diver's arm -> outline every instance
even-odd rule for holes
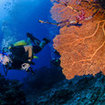
[[[28,52],[28,63],[24,63],[21,65],[21,69],[28,71],[27,70],[29,69],[30,65],[29,61],[30,62],[31,62],[32,54],[32,46],[31,46],[27,45],[29,46],[24,46],[25,52]]]
[[[25,52],[28,52],[28,56],[30,62],[31,61],[32,55],[32,46],[24,46]]]

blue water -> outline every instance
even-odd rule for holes
[[[34,70],[40,68],[44,66],[49,67],[50,67],[50,62],[53,56],[53,49],[52,44],[53,44],[52,40],[58,32],[58,28],[55,26],[54,26],[47,24],[42,24],[37,21],[40,19],[42,20],[54,22],[51,17],[50,11],[52,4],[50,1],[51,0],[0,0],[0,46],[1,44],[0,48],[1,48],[10,44],[11,43],[24,39],[26,39],[26,33],[29,32],[31,33],[39,39],[41,40],[45,37],[51,39],[51,43],[49,44],[39,53],[36,55],[40,58],[36,60],[34,60],[35,64],[33,67]],[[7,78],[12,79],[22,80],[28,75],[25,71],[13,70],[12,72],[12,70],[8,72]],[[3,75],[3,69],[0,69],[0,71]],[[1,65],[0,68],[2,68]]]

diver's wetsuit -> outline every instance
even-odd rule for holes
[[[25,52],[24,46],[14,46],[16,47],[11,47],[10,51],[11,53],[10,57],[12,61],[11,65],[12,66],[7,69],[21,69],[21,65],[24,63],[29,63],[28,58],[29,60],[28,56],[28,52]],[[33,46],[33,53],[35,53],[35,54],[41,51],[42,48],[37,45],[38,46]]]
[[[28,61],[28,52],[25,52],[24,46],[17,46],[15,47],[11,47],[10,51],[12,54],[11,53],[10,57],[12,61],[12,63],[11,68],[8,69],[21,69],[21,65],[24,63],[27,63]]]

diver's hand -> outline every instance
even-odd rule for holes
[[[25,63],[24,62],[21,66],[22,71],[23,70],[27,70],[26,71],[29,69],[30,65],[31,64]]]

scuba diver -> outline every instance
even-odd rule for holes
[[[43,38],[43,40],[41,41],[34,37],[31,33],[27,33],[27,41],[23,40],[15,43],[15,44],[12,45],[7,48],[4,48],[1,54],[0,55],[0,61],[2,64],[5,69],[6,67],[6,70],[15,69],[26,70],[27,72],[30,71],[33,73],[34,73],[30,65],[32,65],[30,64],[34,65],[34,62],[32,62],[32,59],[37,58],[37,57],[33,55],[36,54],[42,50],[45,46],[47,44],[50,42],[47,38]]]

